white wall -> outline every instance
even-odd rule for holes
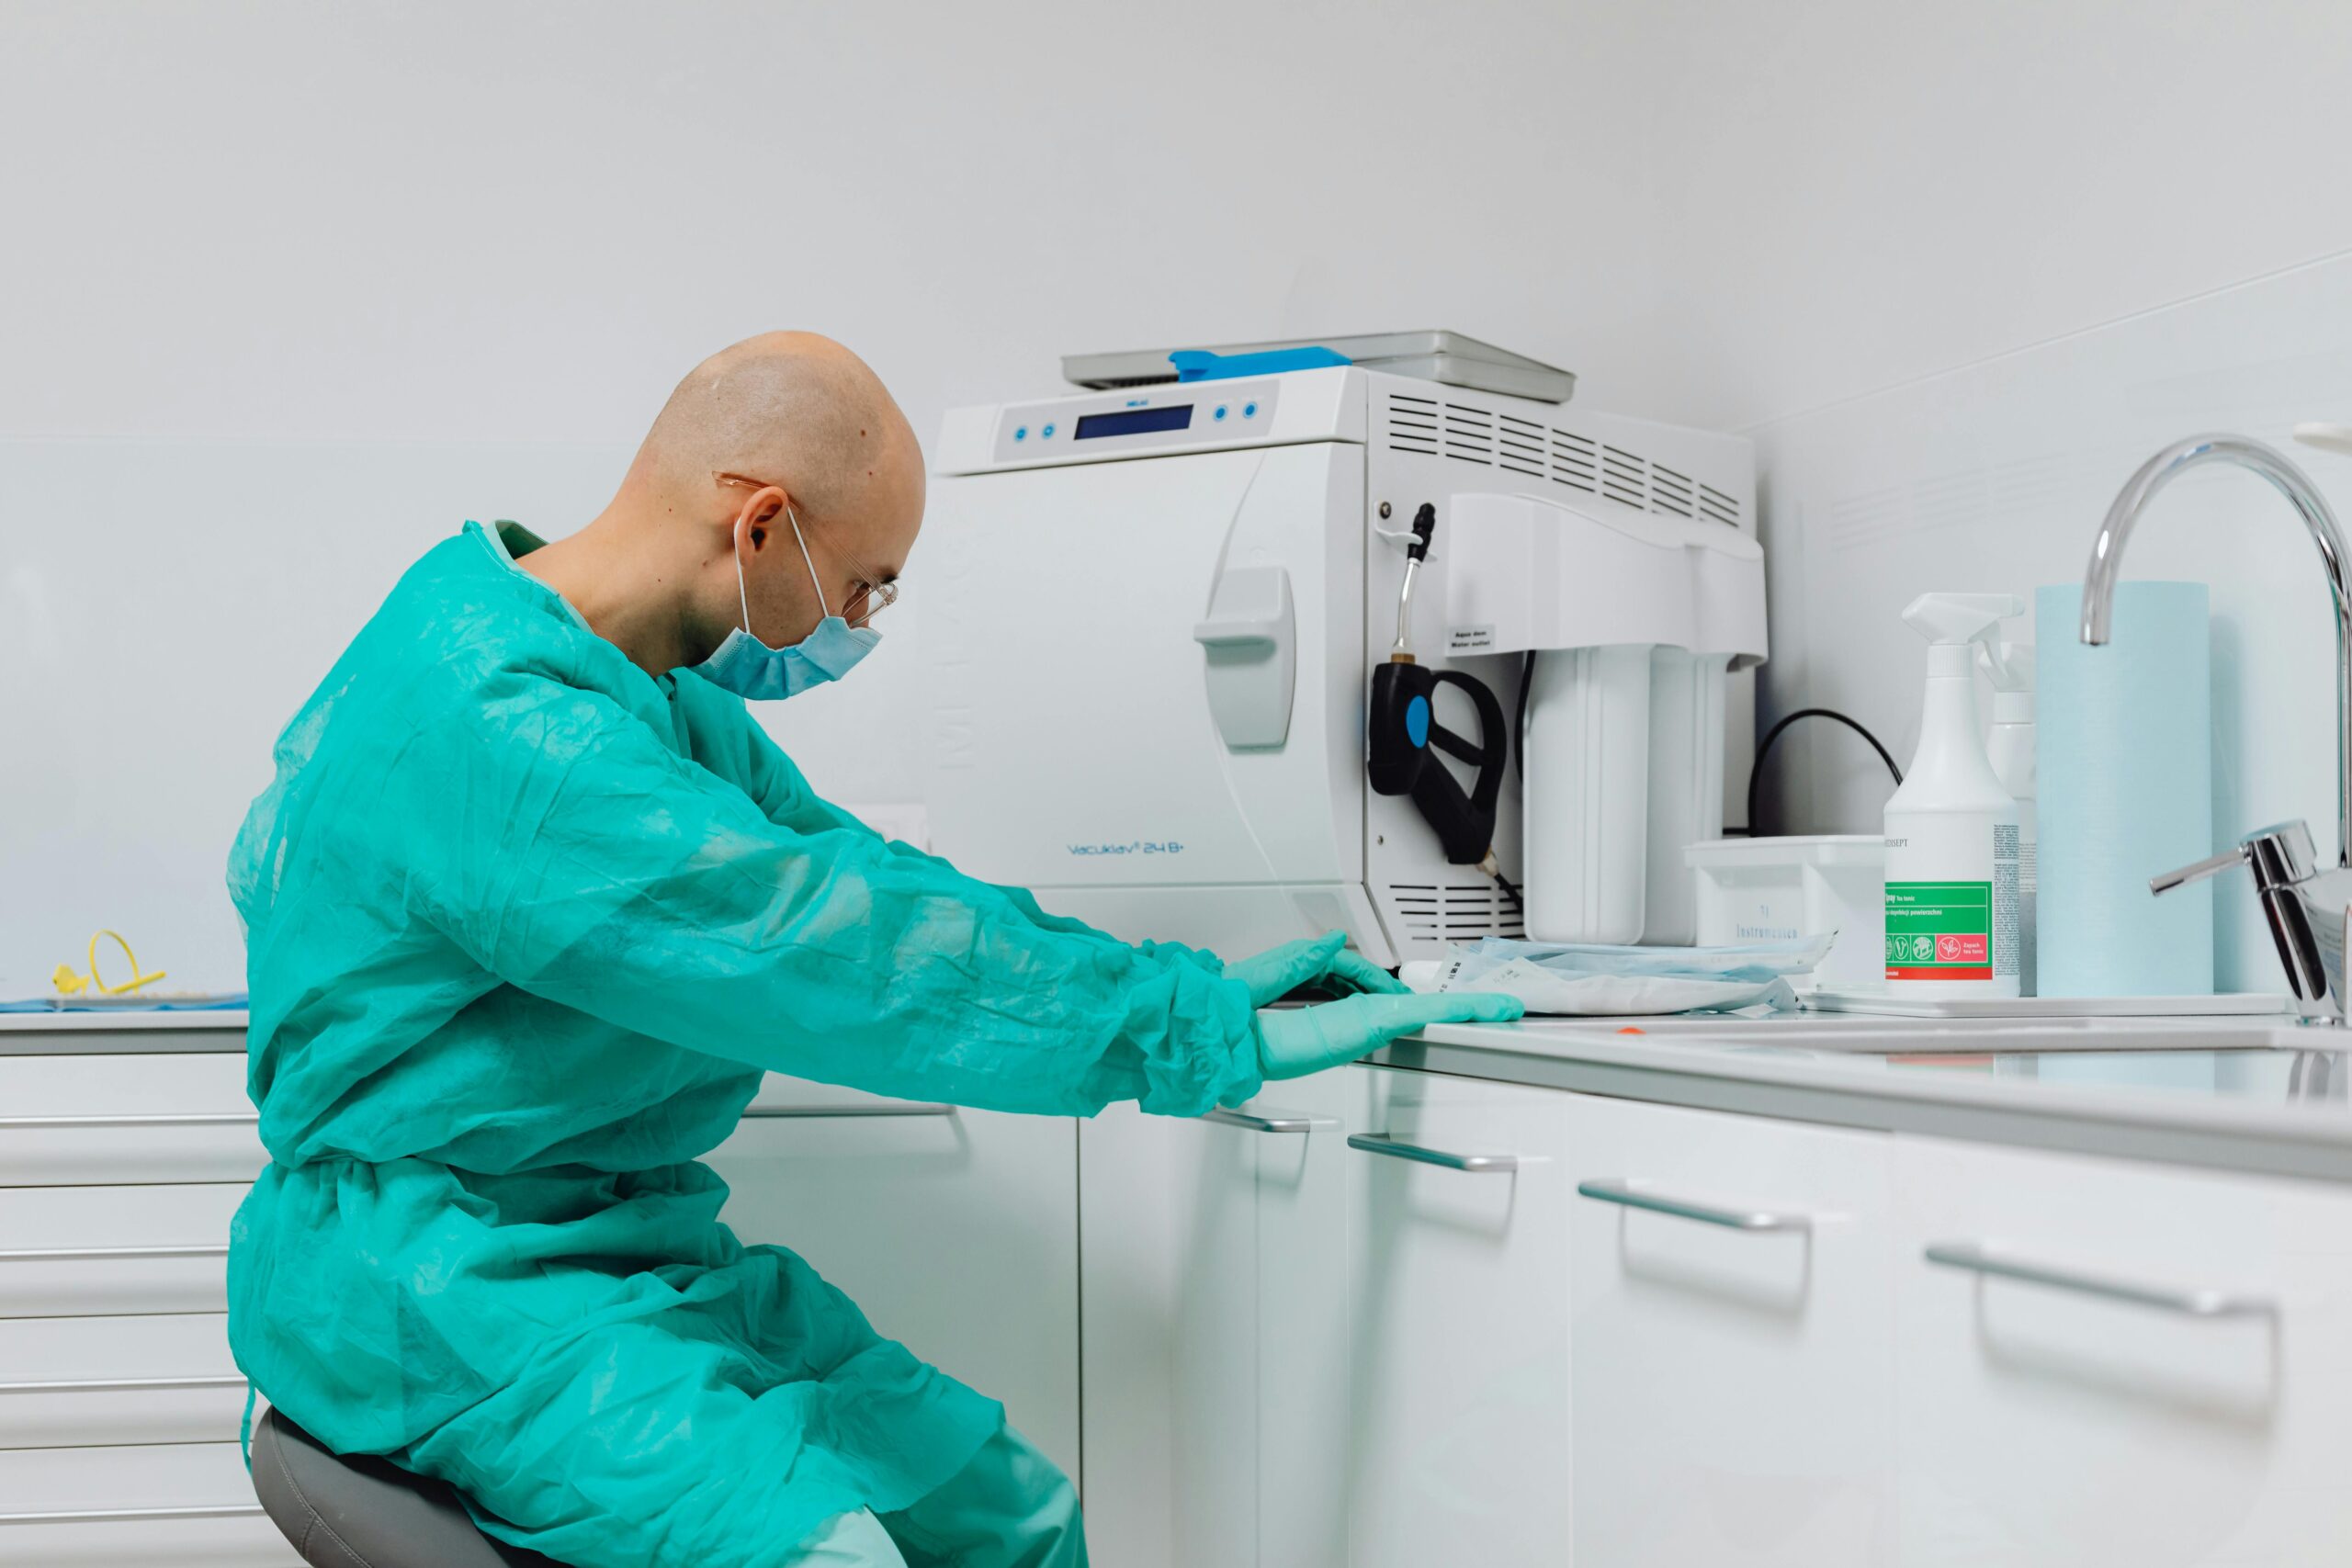
[[[1761,676],[1758,721],[1814,703],[1854,713],[1906,761],[1917,738],[1922,654],[1897,613],[1927,588],[2018,592],[2080,579],[2099,518],[2128,474],[2162,443],[2203,428],[2236,429],[2283,444],[2296,421],[2352,415],[2352,214],[2322,152],[2352,142],[2352,14],[2326,4],[1998,4],[1945,8],[1812,0],[1719,8],[1676,88],[1690,137],[1666,240],[1719,222],[1747,243],[1684,302],[1709,321],[1727,373],[1709,412],[1757,436],[1775,656]],[[2325,592],[2312,547],[2278,498],[2245,476],[2206,473],[2167,492],[2132,547],[2126,575],[2209,580],[2214,590],[2215,841],[2278,818],[2303,816],[2333,848],[2333,658]],[[1790,732],[1791,769],[1768,775],[1766,821],[1794,830],[1871,830],[1890,786],[1874,757],[1845,733],[1815,723]],[[2218,974],[2222,985],[2275,989],[2277,967],[2244,887],[2221,890]],[[2305,466],[2352,509],[2352,464],[2312,454]]]
[[[1633,4],[1270,5],[1200,0],[1178,9],[1037,0],[1023,5],[15,4],[0,8],[0,198],[10,235],[0,318],[0,995],[34,993],[100,922],[121,926],[176,985],[237,985],[243,953],[219,884],[227,841],[266,773],[269,739],[405,562],[467,516],[511,515],[559,535],[592,515],[672,382],[701,355],[755,330],[794,324],[832,332],[872,359],[927,437],[954,402],[1055,389],[1062,352],[1426,323],[1485,334],[1580,370],[1588,396],[1632,412],[1674,415],[1689,390],[1664,355],[1656,175],[1642,122],[1663,19]],[[772,714],[773,727],[829,793],[852,803],[915,797],[922,552],[883,647],[852,682]]]
[[[1856,660],[1915,584],[1892,569],[1811,612],[1793,517],[1848,481],[1796,455],[1842,443],[1910,482],[1944,471],[1950,452],[1897,453],[1875,425],[1803,425],[1796,417],[2352,246],[2352,213],[2324,155],[2351,142],[2352,29],[2334,3],[2007,0],[1946,7],[1871,0],[1459,0],[1453,4],[933,5],[13,4],[0,7],[0,210],[8,216],[0,345],[0,995],[36,990],[103,919],[189,985],[235,984],[242,958],[218,881],[227,838],[266,773],[268,739],[402,563],[468,514],[510,514],[560,534],[593,513],[666,388],[701,353],[755,329],[792,323],[834,332],[874,360],[926,434],[954,402],[1053,389],[1063,351],[1414,324],[1455,325],[1577,368],[1584,401],[1624,412],[1758,431],[1779,608],[1766,704],[1785,707]],[[914,795],[922,551],[884,647],[854,683],[791,705],[771,722],[831,794],[857,802]],[[1946,580],[1983,565],[2000,535],[1947,529],[1917,571]],[[2287,418],[2277,368],[2237,366],[2244,407]],[[2075,382],[2084,400],[2121,395],[2120,371]],[[1907,722],[1893,694],[1869,697],[1876,722]]]
[[[1871,393],[2352,247],[2340,150],[2352,143],[2352,17],[2337,0],[1669,0],[1683,18],[1657,84],[1662,253],[1678,259],[1669,312],[1697,359],[1680,368],[1713,391],[1685,417],[1735,428]]]

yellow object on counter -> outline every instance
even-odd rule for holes
[[[101,929],[91,937],[88,951],[89,973],[85,976],[68,964],[60,964],[52,976],[52,985],[61,995],[73,996],[91,989],[103,996],[125,996],[165,976],[165,971],[143,973],[126,939],[111,929]],[[130,966],[131,977],[116,985],[108,985],[99,977],[96,953],[100,939],[112,938]]]

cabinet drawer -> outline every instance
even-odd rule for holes
[[[149,1313],[201,1313],[225,1311],[225,1263],[230,1221],[248,1189],[233,1182],[174,1186],[0,1189],[0,1318]]]
[[[228,1349],[225,1315],[218,1314],[169,1314],[129,1316],[0,1319],[0,1449],[223,1441],[237,1435],[247,1387]]]
[[[1351,1327],[1347,1542],[1355,1568],[1425,1568],[1433,1563],[1534,1563],[1564,1561],[1571,1536],[1566,1093],[1385,1069],[1352,1068],[1362,1104],[1346,1144],[1348,1312]]]
[[[1915,1564],[2260,1563],[2278,1568],[2352,1562],[2352,1488],[2344,1472],[2352,1447],[2352,1195],[2327,1187],[1910,1139],[1898,1140],[1899,1487],[1903,1562]]]
[[[245,1060],[240,1054],[177,1053],[154,1055],[0,1057],[0,1187],[154,1183],[189,1181],[251,1181],[266,1161],[244,1085]]]
[[[258,1508],[236,1442],[0,1451],[0,1562],[39,1564],[45,1568],[300,1568],[300,1559]]]
[[[1820,1568],[1887,1562],[1892,1551],[1893,1293],[1889,1243],[1893,1152],[1887,1136],[1577,1095],[1570,1122],[1577,1195],[1572,1214],[1572,1348],[1577,1472],[1576,1560],[1623,1568],[1771,1564]]]

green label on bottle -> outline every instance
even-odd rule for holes
[[[1989,882],[1889,882],[1885,888],[1885,977],[1890,980],[1973,980],[1993,978],[1993,886]]]

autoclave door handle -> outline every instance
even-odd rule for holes
[[[1286,740],[1295,698],[1296,676],[1296,615],[1288,571],[1280,565],[1227,567],[1213,584],[1207,617],[1194,626],[1192,637],[1202,648],[1204,682],[1213,721],[1228,750],[1280,748]]]

